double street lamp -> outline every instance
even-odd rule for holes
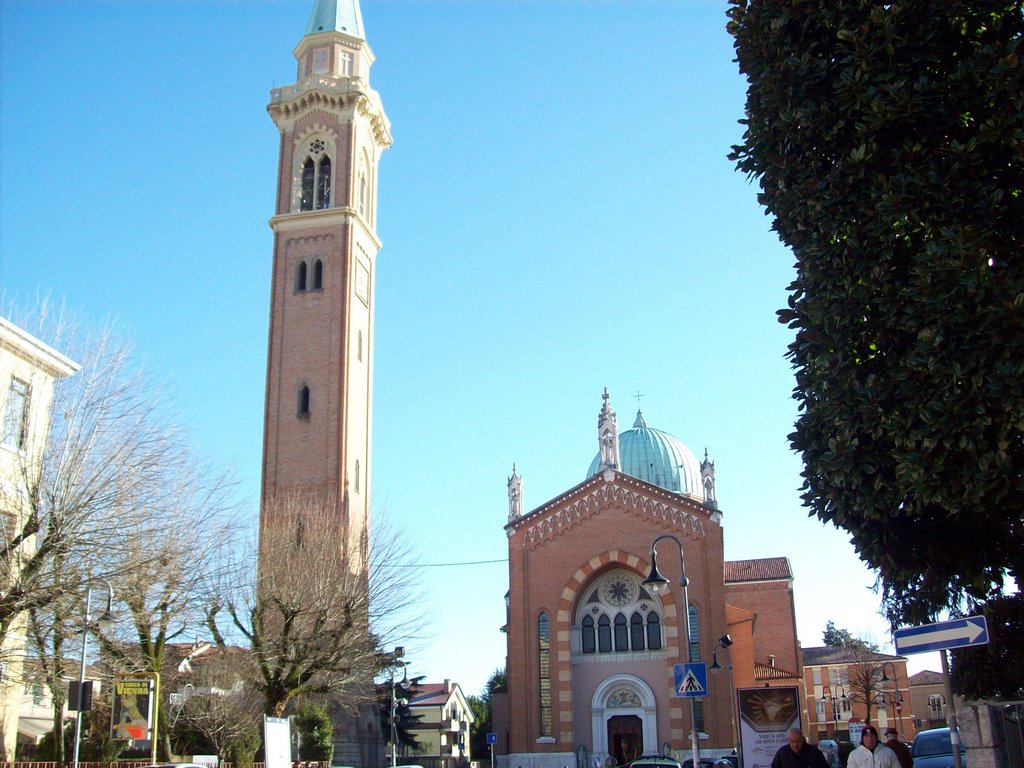
[[[827,701],[831,702],[834,725],[834,738],[838,739],[839,706],[840,702],[845,710],[848,699],[843,684],[837,684],[834,691],[827,685],[823,686],[823,694],[821,699],[822,703]],[[839,691],[842,691],[841,696]]]
[[[407,685],[406,663],[402,660],[404,656],[404,647],[397,646],[394,651],[390,674],[391,694],[390,725],[391,757],[391,767],[395,768],[397,761],[397,743],[398,729],[396,721],[398,706],[404,706],[408,703],[406,699],[399,699],[396,694],[395,666],[401,665],[403,672],[402,686]]]
[[[675,542],[678,547],[680,560],[680,575],[679,582],[682,592],[682,608],[684,641],[687,649],[686,658],[688,662],[693,662],[689,615],[688,590],[688,580],[685,574],[685,560],[682,542],[672,534],[663,534],[656,537],[651,546],[650,557],[651,567],[648,575],[641,583],[656,594],[662,594],[668,590],[670,583],[658,570],[656,560],[656,546],[662,539],[669,539]],[[696,701],[691,697],[690,707],[692,760],[694,768],[698,768],[700,764],[698,733],[696,718]]]
[[[85,606],[85,612],[81,638],[81,650],[80,673],[77,693],[75,730],[74,739],[72,768],[78,768],[83,711],[87,657],[87,642],[91,624],[91,605],[94,586],[90,584],[87,591]],[[107,591],[106,609],[97,619],[97,628],[101,631],[109,629],[116,621],[116,616],[112,610],[113,589],[109,582],[104,581]]]
[[[733,677],[733,667],[730,654],[729,662],[727,667],[729,679],[730,709],[732,738],[739,768],[742,768],[742,755],[738,741],[736,717],[736,696]],[[734,642],[729,634],[724,634],[716,643],[712,650],[712,663],[710,669],[711,673],[717,673],[723,668],[717,659],[717,650],[722,649],[727,651]]]

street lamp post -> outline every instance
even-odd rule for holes
[[[822,706],[822,713],[824,717],[826,715],[825,708],[825,702],[829,702],[831,704],[834,724],[832,738],[835,738],[835,734],[838,729],[838,724],[836,716],[836,710],[832,695],[831,689],[829,685],[824,685],[822,689],[823,693],[821,698]],[[826,720],[826,735],[827,733],[827,718]]]
[[[391,766],[394,768],[397,764],[397,738],[398,732],[396,720],[397,707],[400,703],[404,705],[406,700],[399,700],[396,695],[396,682],[394,678],[394,667],[399,664],[403,667],[403,683],[407,682],[405,667],[405,662],[400,660],[404,657],[404,648],[400,646],[396,646],[394,653],[394,662],[391,667],[391,715],[390,719],[391,753]]]
[[[833,697],[832,702],[834,719],[836,722],[836,739],[838,742],[838,735],[839,709],[837,709],[837,704],[841,704],[844,709],[848,701],[848,698],[845,691],[845,687],[841,684],[836,684],[833,691]]]
[[[742,768],[742,754],[738,739],[736,717],[736,696],[733,675],[733,668],[730,652],[729,662],[727,667],[729,679],[730,705],[730,711],[732,739],[737,758],[738,768]],[[727,651],[733,643],[730,634],[724,634],[716,643],[712,650],[712,664],[710,669],[713,674],[719,672],[722,668],[717,659],[717,650],[720,648]]]
[[[684,636],[687,651],[686,656],[687,661],[693,662],[691,650],[688,593],[688,579],[685,574],[685,560],[682,542],[672,534],[662,534],[655,538],[651,546],[650,557],[651,565],[649,575],[641,582],[657,595],[668,590],[669,582],[658,570],[656,560],[656,546],[662,539],[669,539],[675,542],[679,548],[680,566],[680,575],[679,582],[682,592],[682,609]],[[696,703],[691,696],[690,704],[691,738],[692,759],[694,768],[700,768],[699,738],[696,720]]]
[[[85,612],[81,638],[81,649],[80,672],[76,708],[76,718],[74,739],[72,768],[78,768],[82,718],[83,696],[85,680],[87,659],[87,642],[91,619],[91,603],[94,586],[90,584],[87,591],[85,606]],[[116,617],[112,610],[113,589],[109,582],[105,582],[107,590],[107,598],[106,609],[97,620],[98,629],[107,629],[116,621]]]

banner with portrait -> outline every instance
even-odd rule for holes
[[[151,736],[150,726],[153,700],[153,679],[146,677],[125,677],[114,679],[111,721],[111,738],[116,739],[137,741],[150,740]]]

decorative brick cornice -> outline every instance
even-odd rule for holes
[[[703,507],[682,497],[674,498],[670,501],[666,498],[656,498],[649,484],[616,472],[612,481],[599,478],[594,482],[587,482],[562,497],[510,523],[505,527],[509,538],[522,530],[526,535],[526,546],[536,546],[569,529],[608,504],[616,501],[644,516],[659,519],[675,527],[677,531],[700,539],[706,535],[703,518],[709,515]]]

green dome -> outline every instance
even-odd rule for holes
[[[663,431],[648,427],[639,409],[632,429],[619,433],[619,453],[620,471],[674,493],[684,494],[705,502],[705,496],[701,478],[701,465],[692,452],[677,438]],[[591,463],[587,476],[588,478],[598,473],[600,465],[600,453]]]

